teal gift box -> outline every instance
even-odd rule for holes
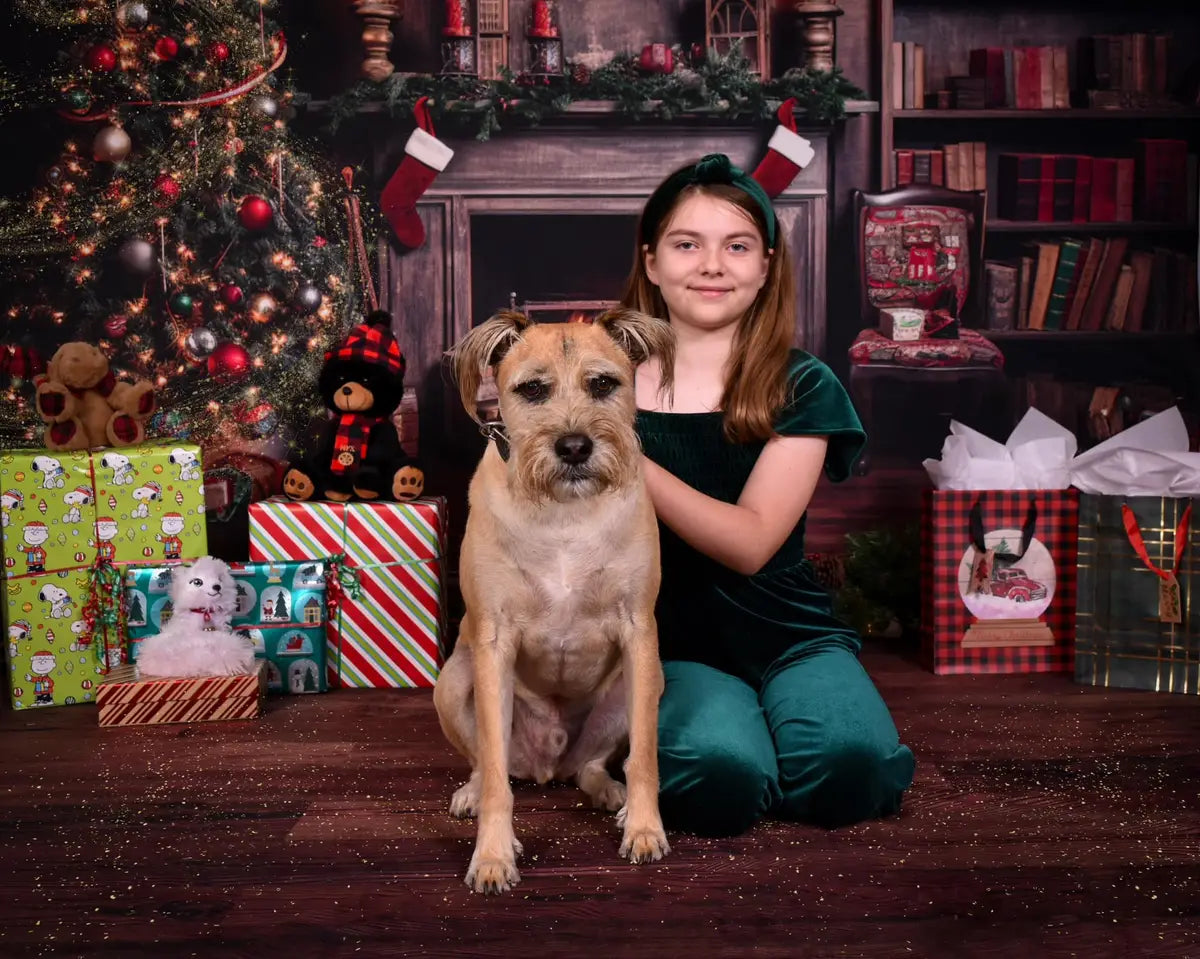
[[[327,622],[325,564],[322,560],[281,562],[232,563],[230,567],[236,584],[238,605],[231,626],[253,642],[258,657],[267,663],[267,687],[270,691],[302,694],[328,691],[325,631]],[[125,583],[125,598],[131,661],[136,662],[140,640],[159,632],[172,613],[169,592],[172,567],[141,567],[128,570]]]

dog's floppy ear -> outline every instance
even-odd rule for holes
[[[613,307],[597,316],[593,323],[611,336],[636,366],[652,356],[657,357],[664,371],[673,370],[675,336],[669,323],[628,307]]]
[[[453,377],[458,386],[464,408],[476,421],[476,398],[484,369],[498,365],[512,346],[531,325],[531,321],[522,313],[510,310],[504,310],[497,313],[465,335],[449,352]]]

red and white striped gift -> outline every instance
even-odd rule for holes
[[[98,687],[96,695],[100,726],[155,724],[256,718],[262,714],[266,690],[266,664],[259,660],[254,672],[242,675],[194,678],[138,678],[136,667],[131,664],[114,669]]]
[[[424,497],[408,502],[293,502],[277,497],[250,505],[250,559],[261,562],[318,559],[342,565],[355,582],[355,595],[339,590],[330,594],[327,657],[330,687],[386,688],[391,687],[430,687],[435,683],[443,660],[442,645],[445,619],[442,596],[441,565],[446,543],[446,500],[440,497]]]

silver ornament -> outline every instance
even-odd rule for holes
[[[118,25],[123,29],[130,30],[140,30],[146,27],[149,21],[149,9],[145,3],[132,0],[120,4],[117,9],[116,16]]]
[[[157,258],[154,246],[147,241],[139,238],[132,238],[122,243],[117,252],[117,259],[121,266],[132,275],[145,277],[153,273],[157,264]]]
[[[190,331],[185,341],[185,349],[198,360],[206,359],[215,350],[217,343],[217,338],[211,330],[203,327],[198,327]]]
[[[279,108],[278,102],[270,96],[262,95],[253,100],[253,108],[268,118],[273,119],[277,116]]]
[[[117,163],[123,160],[130,152],[132,145],[130,137],[120,126],[110,125],[102,128],[98,131],[93,141],[93,158],[98,162],[108,162]]]
[[[294,309],[299,315],[306,316],[313,314],[320,308],[323,296],[319,288],[312,284],[306,283],[300,286],[294,295],[292,303]]]

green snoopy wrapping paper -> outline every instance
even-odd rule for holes
[[[200,449],[178,441],[85,452],[53,452],[42,449],[5,451],[0,457],[0,506],[2,510],[2,550],[6,594],[3,606],[9,687],[14,708],[93,701],[97,679],[126,657],[125,638],[117,629],[96,630],[96,620],[116,624],[113,595],[98,593],[96,572],[100,567],[182,562],[206,554],[207,544]]]

